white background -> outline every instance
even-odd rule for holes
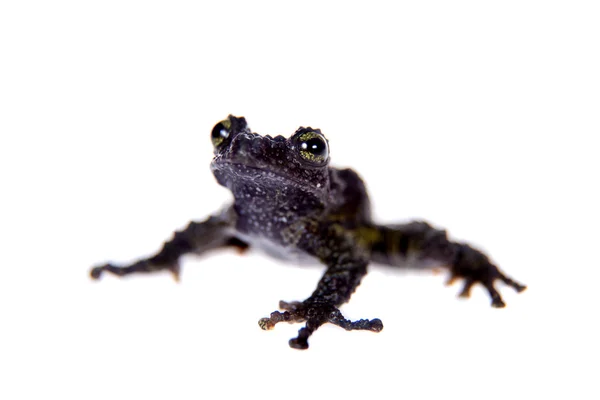
[[[301,3],[220,2],[218,6],[194,2],[118,1],[1,2],[0,9],[0,168],[2,191],[0,213],[0,399],[396,398],[527,398],[554,395],[558,398],[598,398],[598,279],[599,201],[600,13],[593,1],[458,1]],[[444,275],[392,271],[375,265],[343,312],[351,319],[381,317],[386,327],[381,333],[349,332],[326,325],[311,338],[309,351],[294,351],[286,345],[300,325],[278,325],[273,332],[260,331],[256,321],[276,309],[279,299],[298,300],[310,294],[324,269],[289,266],[252,252],[241,258],[228,250],[200,259],[185,257],[180,285],[165,274],[90,282],[88,268],[103,261],[127,262],[153,252],[189,219],[202,219],[231,199],[215,182],[208,168],[212,153],[209,135],[213,125],[230,113],[244,115],[255,132],[290,135],[300,124],[321,128],[330,141],[333,165],[354,167],[368,181],[377,220],[391,223],[422,217],[489,252],[508,274],[530,286],[522,295],[499,285],[508,307],[494,310],[480,287],[468,301],[454,298],[460,287],[443,287]]]

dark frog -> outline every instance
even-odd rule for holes
[[[233,204],[202,222],[192,222],[183,230],[178,232],[154,255],[126,266],[104,265],[92,269],[91,276],[96,279],[105,271],[121,276],[137,272],[171,271],[178,279],[180,257],[187,253],[201,254],[212,249],[230,247],[242,250],[256,246],[280,257],[312,260],[325,264],[327,269],[313,293],[303,301],[278,303],[281,309],[258,321],[262,329],[270,329],[280,322],[306,322],[297,337],[289,341],[291,348],[308,349],[308,337],[324,323],[331,323],[348,330],[358,329],[379,332],[384,328],[380,319],[347,320],[337,308],[348,301],[364,276],[371,261],[399,267],[414,266],[443,266],[449,269],[450,279],[463,278],[465,283],[460,296],[468,296],[472,286],[478,282],[487,289],[493,307],[504,307],[504,303],[494,284],[498,279],[520,292],[526,287],[505,276],[483,253],[467,244],[449,241],[445,232],[420,221],[405,224],[379,225],[372,221],[369,199],[363,182],[354,170],[329,167],[329,143],[319,129],[300,127],[291,138],[263,136],[251,132],[244,118],[230,117],[214,126],[211,134],[215,154],[211,168],[218,182],[233,192]]]

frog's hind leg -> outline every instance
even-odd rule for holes
[[[164,243],[162,249],[153,256],[139,260],[129,265],[119,266],[110,263],[95,267],[90,272],[92,279],[99,279],[104,271],[119,276],[123,276],[135,273],[148,273],[166,270],[171,272],[176,280],[179,280],[180,269],[179,260],[182,255],[189,253],[201,254],[213,249],[224,247],[234,247],[243,252],[249,245],[231,234],[232,221],[228,217],[229,213],[223,213],[217,216],[213,216],[202,222],[192,222],[181,231],[175,232],[173,239]]]
[[[420,220],[405,224],[380,226],[375,225],[362,227],[357,231],[357,236],[371,248],[371,259],[376,262],[399,267],[444,265],[450,270],[449,284],[460,278],[464,278],[464,286],[459,295],[463,297],[468,297],[474,284],[479,283],[483,285],[491,298],[492,307],[504,307],[505,303],[494,285],[498,279],[518,292],[523,291],[527,287],[508,277],[482,252],[465,243],[459,243],[449,240],[445,231],[434,228],[426,222]]]

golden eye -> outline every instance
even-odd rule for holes
[[[224,140],[228,138],[230,134],[231,124],[231,120],[223,120],[215,125],[211,133],[211,139],[214,147],[218,147]]]
[[[326,162],[328,159],[329,153],[327,141],[320,133],[310,131],[302,134],[297,138],[300,156],[307,161],[320,164]]]

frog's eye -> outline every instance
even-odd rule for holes
[[[317,132],[309,131],[298,136],[297,140],[299,152],[300,155],[303,159],[313,163],[320,164],[325,163],[328,159],[329,155],[329,151],[327,142],[323,135]]]
[[[214,147],[218,147],[224,140],[228,138],[230,134],[231,124],[231,120],[223,120],[215,125],[211,133],[211,139]]]

